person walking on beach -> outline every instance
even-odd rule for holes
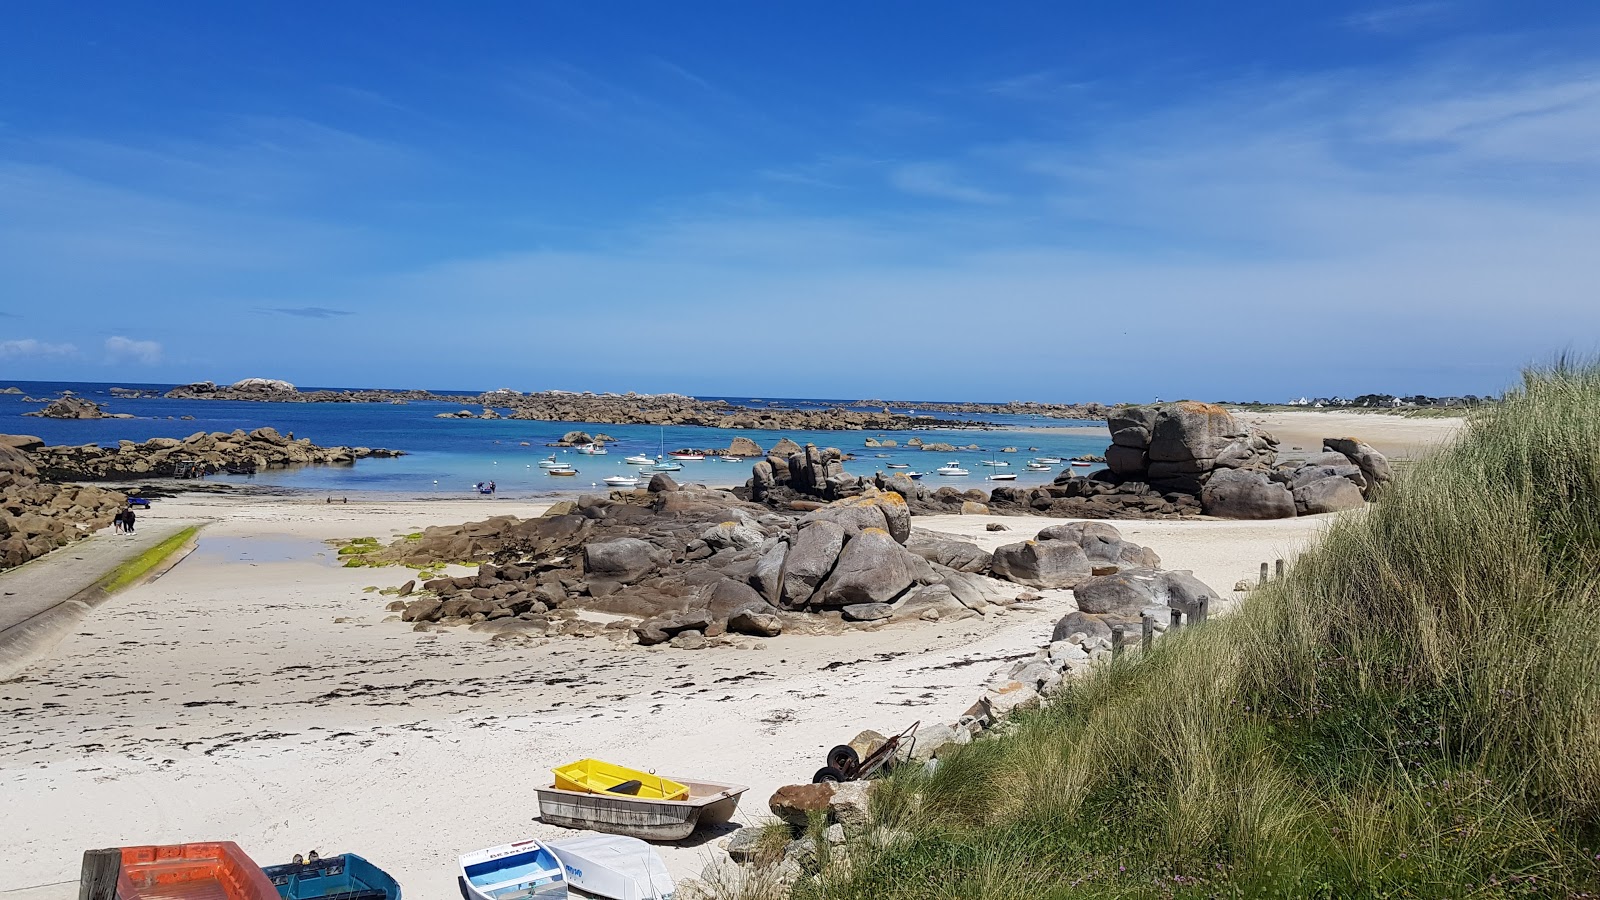
[[[134,526],[136,519],[136,515],[130,508],[123,513],[124,528],[126,533],[130,534],[134,533]]]
[[[126,510],[120,510],[114,516],[112,522],[115,533],[120,534],[124,532],[125,528],[125,522]]]

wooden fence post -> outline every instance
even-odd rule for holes
[[[1170,608],[1170,621],[1169,630],[1175,631],[1181,629],[1183,612],[1178,608]]]
[[[1264,586],[1268,583],[1269,569],[1269,564],[1264,561],[1260,565],[1260,569],[1259,584]]]
[[[120,848],[88,850],[83,855],[80,877],[79,900],[116,900],[117,879],[120,873],[122,856]]]
[[[1280,580],[1284,577],[1286,568],[1285,561],[1281,558],[1276,560],[1276,578]]]
[[[1122,624],[1117,624],[1112,629],[1112,653],[1113,659],[1119,658],[1122,654],[1123,650],[1123,643],[1126,632],[1126,626]]]
[[[1141,612],[1142,642],[1142,650],[1147,653],[1152,649],[1154,634],[1154,619],[1152,615],[1147,612]]]
[[[1201,595],[1197,601],[1196,608],[1197,615],[1192,617],[1192,621],[1199,623],[1203,623],[1208,619],[1210,598],[1208,595]]]

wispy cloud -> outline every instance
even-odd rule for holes
[[[954,167],[939,163],[915,163],[897,166],[889,172],[889,183],[897,189],[908,194],[969,204],[991,205],[1001,203],[1007,199],[1004,195],[976,187],[962,182]]]
[[[72,357],[79,351],[76,346],[70,343],[50,343],[31,338],[0,341],[0,359],[39,359]]]
[[[148,340],[136,340],[121,336],[113,336],[105,339],[104,346],[107,362],[115,364],[132,362],[143,365],[155,365],[162,361],[162,347],[160,343]]]
[[[1446,2],[1412,2],[1374,8],[1349,15],[1343,20],[1345,25],[1352,28],[1384,35],[1397,35],[1444,22],[1453,11],[1454,4]]]
[[[353,311],[317,306],[307,306],[303,307],[267,307],[257,308],[257,312],[292,316],[305,318],[326,319],[354,315]]]

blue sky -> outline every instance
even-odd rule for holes
[[[1566,350],[1594,352],[1600,320],[1600,5],[1576,2],[1234,3],[697,3],[102,3],[14,5],[0,34],[0,378],[168,381],[274,376],[305,384],[671,391],[716,395],[1112,400],[1183,396],[1240,399],[1373,391],[1479,393],[1504,388],[1520,365]]]

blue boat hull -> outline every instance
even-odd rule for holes
[[[344,854],[306,863],[265,867],[264,871],[277,889],[281,900],[401,900],[401,887],[391,876],[356,854]]]

